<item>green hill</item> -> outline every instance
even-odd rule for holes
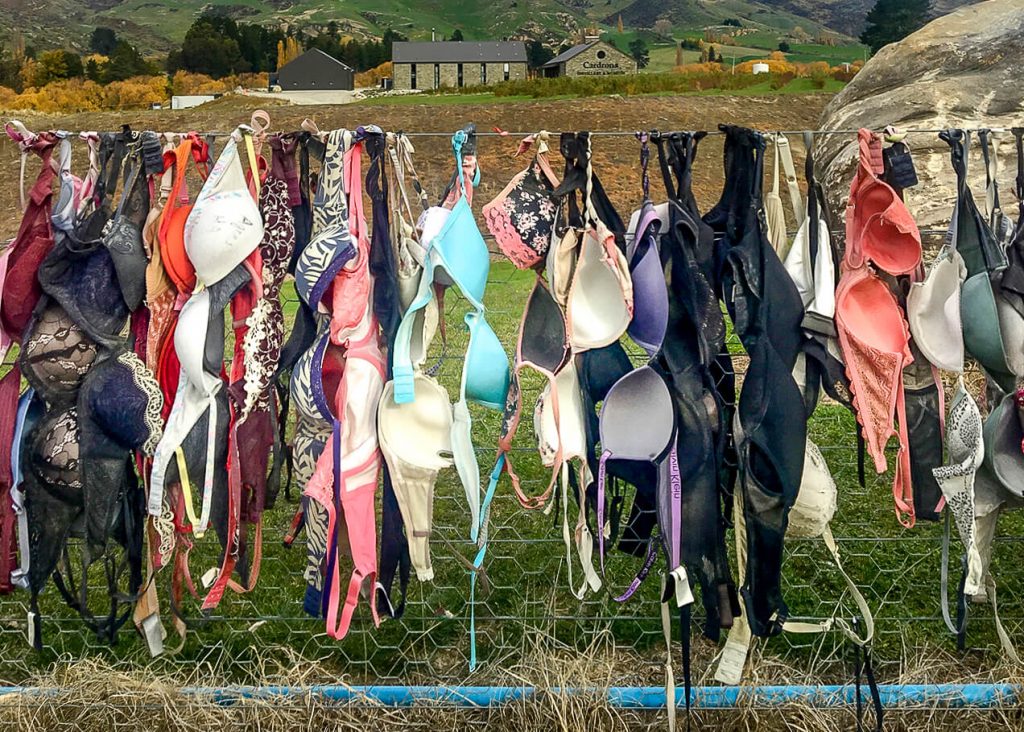
[[[333,21],[346,33],[356,37],[379,36],[390,27],[414,39],[429,39],[433,28],[441,38],[460,28],[467,40],[506,38],[539,38],[554,48],[577,39],[582,29],[593,24],[615,32],[620,16],[627,35],[646,32],[648,39],[666,41],[701,32],[704,27],[739,22],[748,34],[764,35],[764,44],[743,44],[768,47],[798,26],[812,36],[831,26],[855,33],[871,0],[271,0],[267,2],[256,0],[0,0],[0,32],[8,37],[19,32],[27,43],[43,48],[61,46],[83,49],[94,26],[110,26],[148,55],[161,55],[180,42],[192,21],[203,11],[222,12],[242,22],[281,25],[316,33]],[[970,0],[935,0],[944,9]],[[657,25],[658,36],[651,35]]]

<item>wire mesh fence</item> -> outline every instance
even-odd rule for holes
[[[227,683],[257,680],[268,654],[317,662],[328,673],[354,682],[449,683],[488,678],[494,671],[522,660],[526,636],[541,631],[573,649],[605,636],[630,654],[615,683],[659,680],[664,656],[657,579],[651,579],[625,604],[612,599],[630,582],[641,560],[612,553],[607,565],[606,589],[581,601],[571,595],[558,514],[523,510],[505,481],[494,499],[486,571],[490,592],[478,592],[476,615],[480,668],[473,677],[468,672],[469,574],[455,552],[471,560],[475,552],[464,491],[453,469],[441,472],[436,485],[431,550],[436,578],[427,584],[411,578],[404,617],[374,627],[365,603],[360,605],[349,636],[340,642],[327,637],[322,622],[303,612],[305,545],[301,538],[288,549],[280,542],[293,517],[301,487],[293,486],[264,517],[264,549],[259,584],[249,595],[228,595],[204,625],[192,630],[180,650],[150,660],[144,642],[127,625],[114,649],[99,643],[50,586],[40,601],[47,650],[36,655],[26,641],[27,593],[0,597],[0,680],[19,684],[52,661],[96,656],[123,667],[147,666],[170,670],[205,665],[220,669]],[[939,601],[941,525],[922,523],[910,531],[899,526],[892,508],[891,473],[858,481],[853,417],[838,405],[823,403],[810,422],[809,435],[820,447],[839,487],[839,508],[832,525],[847,571],[862,590],[876,617],[876,659],[882,679],[896,673],[909,656],[928,645],[955,647],[942,622]],[[795,620],[818,620],[854,610],[821,540],[789,539],[783,573],[785,597]],[[1024,576],[1017,557],[1023,532],[1020,518],[1009,514],[1001,520],[992,569],[1000,585],[1000,611],[1011,637],[1019,636],[1023,623]],[[533,275],[497,261],[493,264],[485,302],[489,321],[510,353]],[[845,649],[839,637],[783,635],[765,642],[763,651],[807,665],[822,682],[845,679]],[[531,415],[542,381],[527,374],[524,383],[524,416],[514,453],[526,493],[540,493],[549,481],[537,454]],[[455,395],[468,336],[461,323],[466,306],[453,288],[446,300],[448,347],[437,378]],[[500,415],[473,405],[474,439],[482,472],[486,477],[495,457]],[[989,662],[997,648],[988,606],[972,613],[968,638],[971,649],[983,649]],[[190,560],[194,578],[218,564],[216,539],[211,535],[199,543]],[[166,622],[169,573],[156,577]],[[97,570],[90,580],[99,599],[105,588]],[[294,312],[294,294],[288,289],[287,312]],[[737,371],[742,374],[743,356],[736,356]],[[954,558],[961,550],[954,536]]]

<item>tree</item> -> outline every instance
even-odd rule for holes
[[[86,57],[83,69],[84,76],[91,81],[99,83],[102,79],[103,67],[108,61],[107,57],[96,54]]]
[[[675,61],[675,66],[682,66],[684,62],[684,56],[683,47],[681,44],[676,46]]]
[[[532,40],[526,43],[527,58],[529,67],[534,69],[542,66],[552,59],[555,54],[538,40]]]
[[[116,45],[107,62],[102,69],[102,82],[106,84],[117,81],[122,81],[137,76],[153,75],[158,72],[155,66],[144,59],[135,47],[125,41],[119,40]]]
[[[623,15],[619,14],[617,24],[617,29],[620,34],[624,33],[624,26],[622,16]]]
[[[464,41],[464,36],[461,29],[455,29],[450,39],[452,41],[460,42]]]
[[[788,53],[792,50],[790,45],[787,41],[783,40],[778,43],[778,50],[784,53]]]
[[[40,87],[53,81],[65,79],[81,73],[81,63],[77,56],[73,56],[77,62],[78,74],[71,73],[65,51],[59,49],[42,52],[36,60],[33,70],[31,86]]]
[[[0,86],[6,87],[19,91],[23,88],[20,75],[21,65],[21,61],[17,54],[17,48],[13,51],[7,49],[0,43]]]
[[[866,26],[860,37],[861,42],[868,46],[873,54],[886,45],[900,40],[922,27],[926,22],[931,12],[931,0],[878,0],[866,16]]]
[[[710,45],[708,49],[707,59],[708,63],[712,63],[721,62],[721,57],[717,56],[715,50],[714,45]]]
[[[248,65],[242,56],[237,38],[238,32],[237,24],[229,18],[212,15],[203,15],[188,29],[182,46],[181,67],[189,71],[203,73],[216,78],[247,70]]]
[[[666,18],[659,18],[654,24],[653,28],[655,33],[660,36],[667,39],[671,39],[672,37],[673,26],[671,21]]]
[[[118,41],[116,33],[113,29],[105,27],[96,27],[90,36],[89,47],[92,52],[106,56],[109,56],[114,50]]]
[[[645,40],[638,38],[628,44],[629,52],[633,59],[637,62],[638,68],[642,69],[647,67],[649,63],[649,50]]]

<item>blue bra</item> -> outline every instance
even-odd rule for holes
[[[478,228],[465,192],[462,161],[462,148],[468,138],[466,131],[459,131],[452,139],[460,195],[438,234],[426,244],[424,268],[416,297],[402,319],[396,338],[393,369],[395,402],[401,404],[414,400],[413,369],[410,353],[411,341],[417,312],[424,309],[435,296],[433,285],[438,268],[455,284],[472,307],[464,319],[469,331],[469,343],[462,375],[461,400],[475,402],[491,409],[503,410],[509,384],[509,362],[503,347],[485,318],[483,300],[489,272],[490,254]],[[478,167],[473,183],[478,185],[480,173]]]

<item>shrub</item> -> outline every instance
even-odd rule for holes
[[[393,75],[393,67],[392,62],[387,61],[375,67],[364,72],[357,73],[355,77],[355,86],[363,88],[374,87],[379,86],[382,79]]]
[[[791,73],[798,75],[796,65],[790,62],[784,60],[770,59],[764,59],[760,60],[752,60],[741,63],[736,66],[736,74],[752,74],[754,65],[763,63],[767,65],[770,73],[774,74]]]
[[[201,95],[221,93],[228,91],[233,87],[229,86],[228,79],[216,80],[207,75],[180,70],[173,75],[171,82],[171,90],[173,95]]]
[[[120,110],[129,109],[145,109],[156,103],[162,104],[166,102],[168,97],[168,89],[166,77],[161,76],[136,76],[123,81],[110,83],[103,87],[103,108]]]
[[[791,83],[796,77],[796,73],[792,72],[783,72],[785,73],[771,74],[770,88],[773,90],[779,90]]]
[[[96,111],[104,109],[144,109],[155,103],[165,103],[169,92],[166,76],[158,75],[133,77],[129,79],[102,85],[90,80],[76,79],[54,81],[41,87],[27,87],[24,92],[12,98],[5,94],[0,96],[0,104],[16,109],[30,109],[46,113],[58,113]]]
[[[18,93],[13,89],[4,86],[0,86],[0,108],[8,109],[13,108],[14,101],[18,97]]]

